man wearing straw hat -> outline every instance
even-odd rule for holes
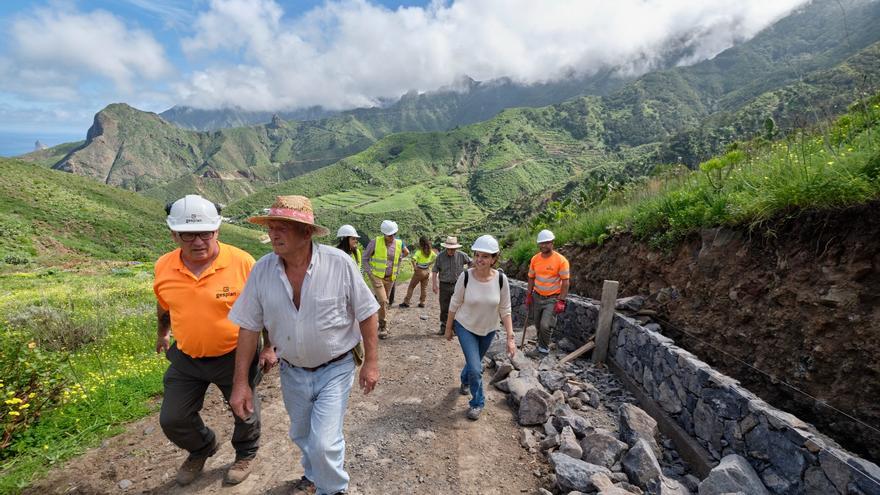
[[[316,224],[310,200],[302,196],[278,196],[265,216],[250,217],[248,221],[267,227],[273,250],[256,263],[245,287],[229,314],[229,320],[241,326],[238,345],[243,353],[256,347],[259,328],[266,328],[281,364],[281,383],[284,403],[290,419],[290,437],[302,452],[301,461],[305,476],[297,483],[294,493],[338,494],[346,491],[350,478],[344,467],[345,442],[343,435],[343,421],[356,369],[357,349],[362,340],[365,351],[358,381],[365,394],[370,393],[379,381],[377,346],[377,315],[378,305],[350,256],[337,249],[314,242],[313,237],[329,234],[325,227]],[[237,359],[230,405],[237,416],[244,418],[253,414],[252,392],[247,385],[247,361]]]
[[[446,250],[438,255],[432,270],[432,289],[435,294],[439,292],[440,316],[440,328],[437,334],[442,336],[445,332],[448,312],[450,303],[459,275],[464,271],[465,267],[471,265],[471,260],[468,255],[458,250],[461,246],[458,242],[456,236],[448,236],[445,242],[440,244]]]
[[[203,421],[199,414],[208,387],[214,383],[228,400],[231,394],[235,359],[238,354],[244,366],[243,384],[251,391],[258,381],[256,346],[243,352],[236,349],[240,328],[227,319],[229,308],[241,292],[255,261],[249,253],[218,241],[221,219],[218,206],[198,195],[188,195],[166,206],[167,222],[178,248],[162,256],[155,264],[154,291],[157,298],[158,333],[155,351],[164,352],[170,363],[164,377],[164,392],[159,421],[165,435],[177,446],[190,452],[188,457],[178,470],[176,480],[179,485],[187,485],[196,479],[203,469],[207,459],[215,454],[219,447],[215,434]],[[255,398],[255,412],[249,419],[236,418],[231,441],[236,453],[235,461],[226,473],[225,483],[237,484],[249,476],[258,447],[260,435],[259,400]],[[259,366],[271,367],[277,359],[268,345],[259,355]],[[173,329],[175,342],[171,345],[170,334]]]

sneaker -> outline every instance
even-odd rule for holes
[[[438,329],[437,335],[445,335],[445,323],[441,323],[440,326],[439,331]]]
[[[254,458],[248,459],[237,459],[228,469],[224,478],[224,483],[229,484],[239,484],[247,478],[251,472],[253,466]]]
[[[469,386],[468,384],[462,383],[459,388],[459,393],[462,395],[467,395],[470,393],[469,390]]]
[[[295,484],[293,488],[292,495],[312,495],[316,493],[316,487],[314,483],[303,475],[300,480]]]
[[[416,305],[420,308],[424,308],[425,306],[425,304],[423,303],[418,303],[418,305]]]
[[[408,303],[404,302],[403,302],[398,305],[399,308],[408,308],[411,306]]]
[[[478,419],[483,409],[482,407],[470,407],[467,412],[467,418],[474,421]]]
[[[204,468],[207,459],[215,454],[220,449],[215,437],[210,453],[205,456],[199,457],[188,457],[180,467],[177,472],[176,481],[180,486],[185,486],[191,483],[197,478]]]
[[[535,348],[525,353],[526,357],[541,360],[549,354],[549,350],[543,350],[539,348]]]
[[[378,335],[379,339],[386,339],[390,337],[390,332],[385,327],[379,329]]]

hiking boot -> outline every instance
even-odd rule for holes
[[[251,472],[253,466],[254,458],[248,459],[237,459],[228,469],[224,478],[224,483],[229,484],[238,484],[245,480]]]
[[[411,306],[408,303],[404,302],[403,302],[398,305],[399,308],[408,308]]]
[[[293,488],[292,495],[312,495],[316,493],[316,487],[314,483],[303,475],[300,480],[295,484]]]
[[[193,482],[199,475],[201,473],[208,458],[212,456],[220,449],[215,437],[210,453],[205,456],[199,457],[188,457],[184,463],[180,467],[177,472],[176,481],[180,486],[185,486]]]
[[[475,420],[479,419],[481,413],[483,409],[482,407],[470,407],[468,410],[466,415],[468,419],[475,421]]]
[[[418,308],[424,308],[425,306],[425,304],[423,303],[418,303]]]
[[[445,322],[441,322],[440,327],[437,333],[437,335],[445,335]]]
[[[384,327],[383,327],[379,329],[378,334],[379,339],[386,339],[390,337],[390,332]]]
[[[459,393],[462,395],[467,395],[470,393],[469,390],[469,386],[468,384],[462,383],[459,388]]]

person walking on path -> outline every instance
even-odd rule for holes
[[[387,311],[389,307],[389,297],[400,270],[400,260],[409,255],[409,251],[402,241],[394,236],[398,231],[398,225],[390,220],[384,220],[381,224],[380,229],[383,235],[371,240],[364,253],[364,266],[372,285],[374,294],[380,305],[378,316],[379,332],[379,339],[385,339],[391,336],[387,326]]]
[[[362,266],[362,252],[358,240],[360,237],[353,226],[347,224],[341,226],[337,232],[337,237],[339,240],[337,248],[350,255],[360,270]]]
[[[205,394],[210,384],[215,384],[228,401],[232,390],[234,366],[236,357],[244,364],[243,386],[253,394],[258,379],[258,367],[268,369],[277,361],[273,351],[268,344],[257,356],[257,347],[236,349],[240,327],[227,319],[229,308],[237,299],[254,264],[254,257],[239,249],[218,241],[221,216],[213,203],[197,195],[188,195],[167,206],[167,224],[178,248],[160,257],[155,266],[154,290],[157,300],[158,332],[155,352],[164,352],[170,364],[164,376],[164,393],[159,418],[160,425],[167,438],[177,446],[190,452],[188,457],[178,470],[176,480],[179,485],[188,485],[201,473],[208,458],[214,455],[219,447],[215,433],[203,421],[199,413],[203,405]],[[254,414],[247,419],[235,417],[232,444],[236,453],[235,460],[225,475],[225,483],[237,484],[249,476],[258,448],[260,436],[259,397],[254,400]],[[175,342],[170,344],[172,329]]]
[[[565,310],[569,287],[570,269],[568,260],[561,254],[553,249],[554,234],[549,230],[542,230],[537,237],[539,252],[531,258],[528,275],[528,286],[525,304],[531,313],[531,319],[537,328],[538,338],[537,347],[527,354],[531,357],[541,358],[549,353],[549,347],[556,324],[557,316]]]
[[[461,246],[458,242],[456,236],[448,236],[441,246],[446,249],[437,256],[432,272],[432,289],[435,294],[439,293],[440,317],[440,327],[438,334],[442,336],[445,332],[449,306],[456,282],[465,268],[471,266],[471,260],[468,255],[458,250]]]
[[[512,324],[509,282],[502,272],[493,268],[499,258],[499,246],[497,240],[488,234],[477,238],[471,248],[474,256],[474,266],[460,275],[456,283],[450,304],[445,334],[446,340],[451,340],[454,334],[458,337],[466,362],[460,374],[460,393],[464,395],[470,392],[471,396],[467,417],[472,420],[478,420],[484,406],[484,397],[482,385],[482,359],[493,340],[500,320],[506,333],[508,354],[513,358],[516,348],[514,333]]]
[[[328,229],[316,224],[310,200],[302,196],[279,196],[266,215],[251,217],[250,222],[268,227],[273,250],[258,261],[242,293],[229,313],[229,319],[242,327],[238,344],[241,351],[254,349],[258,340],[258,329],[265,328],[281,362],[281,385],[284,404],[290,420],[289,436],[302,452],[301,461],[305,476],[295,486],[294,493],[323,495],[345,493],[350,479],[344,468],[345,440],[343,434],[343,422],[360,355],[355,351],[363,344],[364,354],[358,382],[365,395],[370,393],[379,382],[377,326],[376,314],[379,307],[352,259],[337,249],[314,242],[312,237],[329,234]],[[236,416],[246,418],[254,414],[255,408],[251,390],[247,385],[248,362],[242,358],[236,360],[234,384],[230,404]]]
[[[433,250],[427,236],[421,236],[419,240],[419,249],[416,250],[412,257],[414,272],[408,287],[406,297],[399,307],[404,308],[408,308],[416,285],[420,285],[420,293],[418,307],[424,309],[427,296],[427,287],[430,274],[430,269],[437,257],[437,253]]]

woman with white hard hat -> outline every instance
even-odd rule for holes
[[[450,304],[445,333],[447,340],[451,340],[454,332],[458,337],[466,362],[460,376],[461,382],[459,390],[462,395],[471,394],[467,416],[471,420],[478,419],[484,406],[484,396],[482,386],[482,359],[494,339],[500,320],[506,333],[508,352],[512,358],[516,351],[512,321],[509,283],[506,276],[500,271],[493,268],[498,260],[500,248],[497,240],[489,235],[482,235],[472,245],[474,267],[467,270],[459,276]]]
[[[341,226],[337,232],[337,237],[339,240],[337,248],[345,252],[351,256],[360,270],[361,267],[362,254],[358,239],[360,238],[356,230],[353,226],[347,224]]]

